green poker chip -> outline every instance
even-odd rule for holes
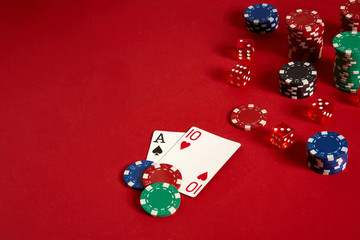
[[[353,53],[360,53],[360,33],[348,31],[348,32],[339,33],[333,40],[333,45],[335,49],[343,53],[347,53],[347,55],[351,55]]]
[[[181,198],[179,191],[172,185],[167,183],[160,182],[149,185],[145,188],[142,193],[140,199],[140,203],[144,210],[151,215],[157,217],[162,217],[169,216],[175,213],[180,206]]]
[[[350,93],[353,93],[358,91],[360,84],[360,33],[356,32],[344,32],[337,34],[333,40],[333,45],[335,49],[335,59],[333,71],[334,81],[335,86],[340,90]]]

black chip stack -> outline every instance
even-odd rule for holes
[[[280,69],[279,74],[279,85],[280,93],[289,98],[294,99],[300,99],[305,98],[310,96],[314,93],[316,85],[316,80],[317,72],[314,66],[308,62],[297,61],[293,62],[290,62],[286,64]]]

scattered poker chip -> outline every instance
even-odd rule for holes
[[[360,0],[346,0],[340,7],[340,32],[351,31],[358,31],[358,30],[360,23]]]
[[[290,62],[284,65],[279,71],[279,85],[280,93],[289,98],[294,99],[302,99],[310,96],[314,93],[316,86],[316,82],[317,72],[314,66],[308,62],[297,61],[293,62]]]
[[[175,213],[180,206],[181,198],[180,194],[177,189],[173,186],[167,183],[162,182],[158,182],[150,185],[145,188],[142,193],[140,199],[140,203],[144,210],[151,215],[155,217],[162,217],[169,216]]]
[[[127,167],[127,168],[124,172],[124,179],[128,186],[135,189],[144,189],[143,180],[143,175],[146,170],[150,167],[151,167],[153,163],[152,161],[145,160],[143,161],[138,161],[134,163]]]
[[[335,87],[345,92],[352,93],[356,93],[360,85],[360,33],[353,31],[348,31],[340,33],[334,37],[333,42],[333,46],[335,50],[335,58],[333,70],[334,82]]]
[[[263,108],[259,106],[257,106],[253,104],[249,104],[247,105],[243,105],[238,107],[233,110],[231,114],[230,119],[233,125],[244,130],[249,131],[266,125],[267,121],[267,117],[268,117],[266,109]]]
[[[260,34],[264,34],[269,33],[277,29],[279,25],[279,17],[277,9],[271,5],[266,3],[261,3],[259,4],[255,4],[250,6],[245,10],[244,15],[246,27],[248,30],[254,33]]]
[[[321,55],[323,46],[323,42],[324,24],[322,20],[320,15],[315,11],[304,9],[297,9],[286,16],[286,24],[288,31],[288,56],[291,60],[296,61],[300,61],[313,62],[321,58]]]
[[[325,175],[330,175],[338,173],[344,170],[346,167],[348,159],[348,144],[345,137],[337,133],[328,131],[324,131],[315,134],[308,139],[307,146],[308,151],[307,154],[307,159],[309,168],[318,173]]]
[[[172,185],[178,189],[180,188],[182,180],[182,176],[179,170],[175,167],[169,164],[162,163],[160,164],[155,164],[148,168],[144,173],[142,179],[144,187],[146,187],[152,184],[159,182],[163,182],[168,183]]]

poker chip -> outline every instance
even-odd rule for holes
[[[284,65],[279,71],[279,87],[280,93],[289,98],[294,99],[302,99],[311,96],[315,92],[317,72],[314,66],[308,62],[297,61],[293,62],[290,62]]]
[[[335,50],[335,58],[333,70],[334,82],[335,87],[345,92],[352,93],[356,93],[360,85],[360,33],[353,31],[348,31],[340,33],[334,37],[333,42],[333,46]]]
[[[160,182],[149,185],[145,188],[142,193],[140,197],[140,203],[144,210],[151,215],[155,217],[162,217],[169,216],[175,213],[180,206],[181,198],[180,194],[176,188],[168,183]]]
[[[249,131],[266,125],[267,121],[267,110],[259,106],[257,106],[253,104],[249,104],[247,105],[243,105],[238,107],[233,110],[231,114],[230,119],[233,125],[244,130]]]
[[[351,31],[358,31],[358,30],[360,23],[360,0],[346,0],[340,7],[340,32]]]
[[[261,34],[266,34],[271,32],[277,29],[279,25],[279,17],[277,9],[271,5],[266,3],[261,3],[259,4],[255,4],[250,6],[245,10],[244,15],[246,27],[248,30],[254,33]]]
[[[159,182],[163,182],[168,183],[172,185],[178,189],[180,188],[182,180],[182,176],[179,170],[175,167],[169,164],[162,163],[160,164],[155,164],[148,168],[144,173],[142,179],[144,187],[146,187],[152,184]]]
[[[148,168],[152,166],[153,162],[151,161],[146,160],[142,161],[138,161],[128,166],[126,170],[124,172],[124,179],[128,186],[135,189],[144,189],[143,180],[143,175],[144,173]]]
[[[323,131],[315,134],[308,139],[307,146],[307,155],[308,167],[314,171],[321,174],[326,175],[330,175],[338,173],[344,170],[346,167],[348,159],[348,145],[347,141],[344,136],[334,132],[327,131]]]
[[[304,9],[297,9],[286,16],[286,24],[288,31],[288,56],[290,60],[297,61],[301,61],[312,62],[316,61],[321,58],[321,55],[323,46],[323,42],[324,24],[322,20],[320,15],[315,11]]]

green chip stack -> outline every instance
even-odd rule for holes
[[[360,33],[356,32],[346,31],[348,32],[338,33],[333,40],[333,45],[335,49],[335,61],[333,71],[334,79],[334,83],[337,88],[343,91],[351,93],[356,93],[360,85]]]

